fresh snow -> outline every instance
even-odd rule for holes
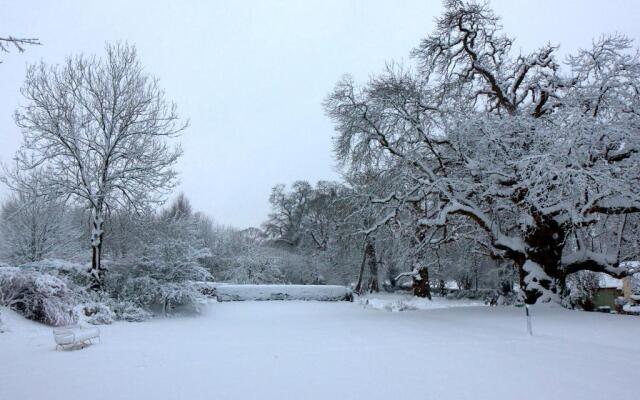
[[[640,314],[640,305],[636,305],[626,304],[623,307],[623,311],[628,313],[639,314]]]
[[[306,399],[364,399],[368,400],[404,398],[425,399],[569,399],[636,398],[637,386],[633,371],[640,371],[640,321],[637,317],[572,311],[549,306],[532,307],[534,337],[527,336],[523,309],[511,307],[454,307],[404,312],[388,312],[372,309],[359,302],[235,302],[211,303],[199,316],[160,318],[141,323],[118,322],[101,328],[102,343],[78,351],[55,351],[51,328],[26,320],[5,308],[1,310],[6,332],[0,334],[0,400],[67,400],[72,399],[117,400]]]
[[[604,273],[598,273],[599,281],[600,288],[609,288],[622,290],[623,286],[623,281],[624,280],[615,278],[608,274]]]
[[[442,297],[435,297],[431,300],[410,295],[384,294],[375,294],[377,295],[364,296],[357,298],[356,302],[366,307],[374,309],[394,312],[420,310],[425,310],[458,307],[484,306],[483,301],[473,300],[460,300],[446,299]]]

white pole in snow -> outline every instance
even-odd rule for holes
[[[531,317],[528,304],[525,304],[526,317],[527,329],[528,334],[531,336],[533,335],[532,328]]]

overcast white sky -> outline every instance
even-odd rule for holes
[[[207,213],[220,223],[244,227],[260,225],[269,211],[268,196],[272,185],[303,179],[314,181],[338,178],[331,151],[332,125],[323,113],[321,102],[342,74],[349,73],[361,82],[377,72],[390,60],[406,60],[410,50],[431,31],[433,20],[442,10],[439,0],[403,1],[342,0],[326,1],[160,1],[156,0],[48,1],[0,0],[0,36],[38,37],[44,46],[30,47],[26,53],[1,54],[0,75],[0,161],[10,160],[22,139],[12,120],[12,113],[21,100],[19,93],[26,65],[41,60],[57,64],[67,55],[80,52],[101,53],[106,41],[125,40],[136,45],[146,70],[158,77],[169,98],[177,103],[181,114],[190,119],[191,125],[182,138],[185,154],[178,168],[181,173],[181,187],[196,208]],[[493,0],[492,5],[502,17],[506,31],[517,38],[516,47],[529,50],[548,41],[561,45],[565,53],[590,44],[592,38],[602,33],[622,32],[637,40],[640,36],[640,2],[633,0],[539,0],[533,1]]]

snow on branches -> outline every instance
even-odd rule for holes
[[[376,168],[404,178],[388,182],[381,204],[400,210],[422,206],[413,224],[432,230],[472,223],[485,233],[476,240],[486,245],[492,256],[510,260],[520,269],[528,301],[557,300],[566,275],[583,269],[605,272],[620,277],[630,272],[621,267],[620,246],[625,234],[626,215],[640,212],[639,174],[640,124],[640,58],[630,39],[620,36],[606,36],[594,41],[592,49],[581,50],[562,64],[555,59],[556,47],[547,45],[530,54],[513,54],[513,39],[502,33],[498,17],[483,3],[449,0],[435,30],[413,52],[416,69],[392,65],[361,88],[348,77],[341,80],[324,104],[337,129],[336,155],[347,171]],[[606,244],[596,249],[584,239],[594,230],[609,231],[615,227]]]
[[[171,146],[167,140],[178,135],[187,125],[179,120],[175,104],[168,102],[156,79],[146,74],[140,64],[135,48],[126,44],[107,45],[105,58],[82,55],[68,58],[63,64],[50,66],[42,63],[28,67],[25,83],[21,91],[26,101],[25,105],[16,111],[15,118],[24,135],[24,142],[15,159],[17,169],[5,180],[14,188],[19,189],[27,175],[36,171],[47,177],[46,186],[50,195],[73,199],[86,204],[92,212],[92,228],[91,243],[93,256],[92,269],[95,287],[99,289],[104,271],[100,264],[105,217],[112,210],[128,208],[138,211],[150,203],[161,201],[176,182],[176,173],[172,168],[181,154],[180,148]]]
[[[77,316],[73,310],[73,295],[63,280],[49,274],[36,271],[29,271],[13,267],[0,267],[0,305],[6,306],[19,312],[27,318],[50,325],[57,326],[66,325],[77,321]]]

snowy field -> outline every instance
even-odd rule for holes
[[[210,304],[200,316],[158,319],[142,323],[118,323],[102,327],[102,343],[78,351],[55,351],[50,328],[28,321],[5,309],[1,312],[7,332],[0,334],[0,400],[149,399],[158,400],[235,399],[423,399],[568,399],[637,398],[640,366],[640,318],[570,311],[557,308],[534,308],[534,337],[527,337],[522,309],[510,308],[467,307],[465,303],[437,300],[431,308],[394,312],[378,305],[399,300],[383,296],[365,306],[361,300],[354,302],[235,302]]]

